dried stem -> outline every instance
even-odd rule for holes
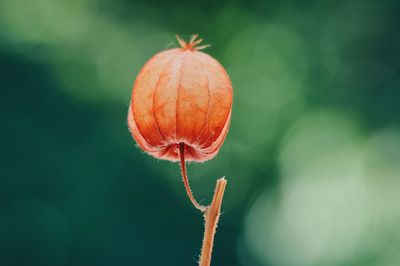
[[[204,217],[205,223],[205,227],[200,259],[199,266],[210,266],[211,262],[211,258],[213,247],[214,238],[216,230],[220,215],[220,210],[225,189],[227,182],[225,178],[218,179],[217,181],[213,199],[210,205],[206,207],[199,204],[195,199],[190,188],[188,178],[186,173],[185,156],[185,144],[180,142],[179,146],[180,156],[180,160],[182,176],[185,187],[187,193],[189,198],[194,206],[202,212]]]
[[[210,266],[211,262],[211,258],[213,247],[214,238],[216,230],[220,215],[220,210],[224,193],[225,188],[227,183],[226,179],[224,177],[217,180],[216,186],[213,199],[211,205],[209,206],[204,214],[205,224],[205,229],[199,266]]]

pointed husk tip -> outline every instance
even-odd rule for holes
[[[180,37],[181,36],[176,35],[176,38],[179,44],[182,48],[182,49],[187,50],[195,51],[202,50],[206,48],[211,47],[211,45],[209,44],[198,46],[197,45],[201,43],[204,40],[201,38],[197,38],[200,36],[197,34],[193,34],[190,39],[189,42],[187,42]]]

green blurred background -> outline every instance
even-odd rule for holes
[[[203,164],[189,164],[189,173],[194,193],[205,205],[211,199],[216,179],[225,175],[229,181],[224,200],[223,212],[216,237],[213,265],[241,266],[340,265],[400,265],[400,41],[399,26],[400,2],[396,0],[376,1],[216,1],[150,0],[138,2],[123,0],[0,0],[0,124],[0,266],[70,265],[74,266],[131,265],[196,265],[202,237],[203,225],[201,214],[192,207],[184,192],[177,164],[156,160],[139,151],[127,130],[126,119],[132,84],[141,66],[158,51],[177,46],[174,35],[178,34],[187,39],[192,33],[199,33],[212,47],[206,50],[226,67],[234,86],[234,105],[231,127],[226,141],[217,158]]]

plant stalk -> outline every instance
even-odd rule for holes
[[[210,206],[208,206],[206,211],[204,212],[205,228],[203,241],[201,255],[199,263],[199,266],[210,266],[211,262],[211,258],[213,247],[214,238],[216,230],[220,215],[220,211],[223,197],[225,189],[227,182],[224,177],[217,180],[216,186],[212,202]]]
[[[210,266],[213,247],[214,238],[216,230],[220,215],[220,211],[224,193],[227,182],[224,177],[217,180],[215,191],[213,196],[213,200],[209,206],[203,206],[198,203],[194,197],[190,188],[190,187],[186,171],[185,154],[185,146],[184,142],[179,144],[180,157],[180,161],[182,177],[187,194],[193,205],[203,213],[205,223],[205,227],[200,259],[199,262],[199,266]]]

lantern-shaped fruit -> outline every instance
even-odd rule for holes
[[[181,48],[168,49],[157,54],[144,65],[135,81],[128,114],[128,123],[131,133],[138,144],[144,151],[157,158],[175,161],[180,160],[180,152],[185,151],[184,160],[201,162],[213,158],[218,152],[225,138],[229,127],[233,95],[231,82],[228,75],[222,66],[212,57],[200,51],[204,46],[196,47],[202,40],[196,40],[196,35],[187,43],[178,37]]]
[[[135,81],[128,114],[128,122],[129,128],[135,140],[144,151],[157,158],[175,161],[180,161],[182,177],[188,196],[195,207],[203,212],[205,221],[205,230],[199,266],[210,266],[214,236],[220,214],[222,199],[227,182],[224,178],[218,179],[212,203],[208,206],[202,206],[195,199],[190,188],[186,171],[185,160],[201,162],[211,159],[217,154],[226,136],[230,121],[233,94],[231,82],[224,68],[212,57],[199,51],[207,46],[197,46],[202,40],[196,40],[198,35],[194,35],[188,43],[177,37],[181,47],[164,51],[157,54],[144,65]]]

